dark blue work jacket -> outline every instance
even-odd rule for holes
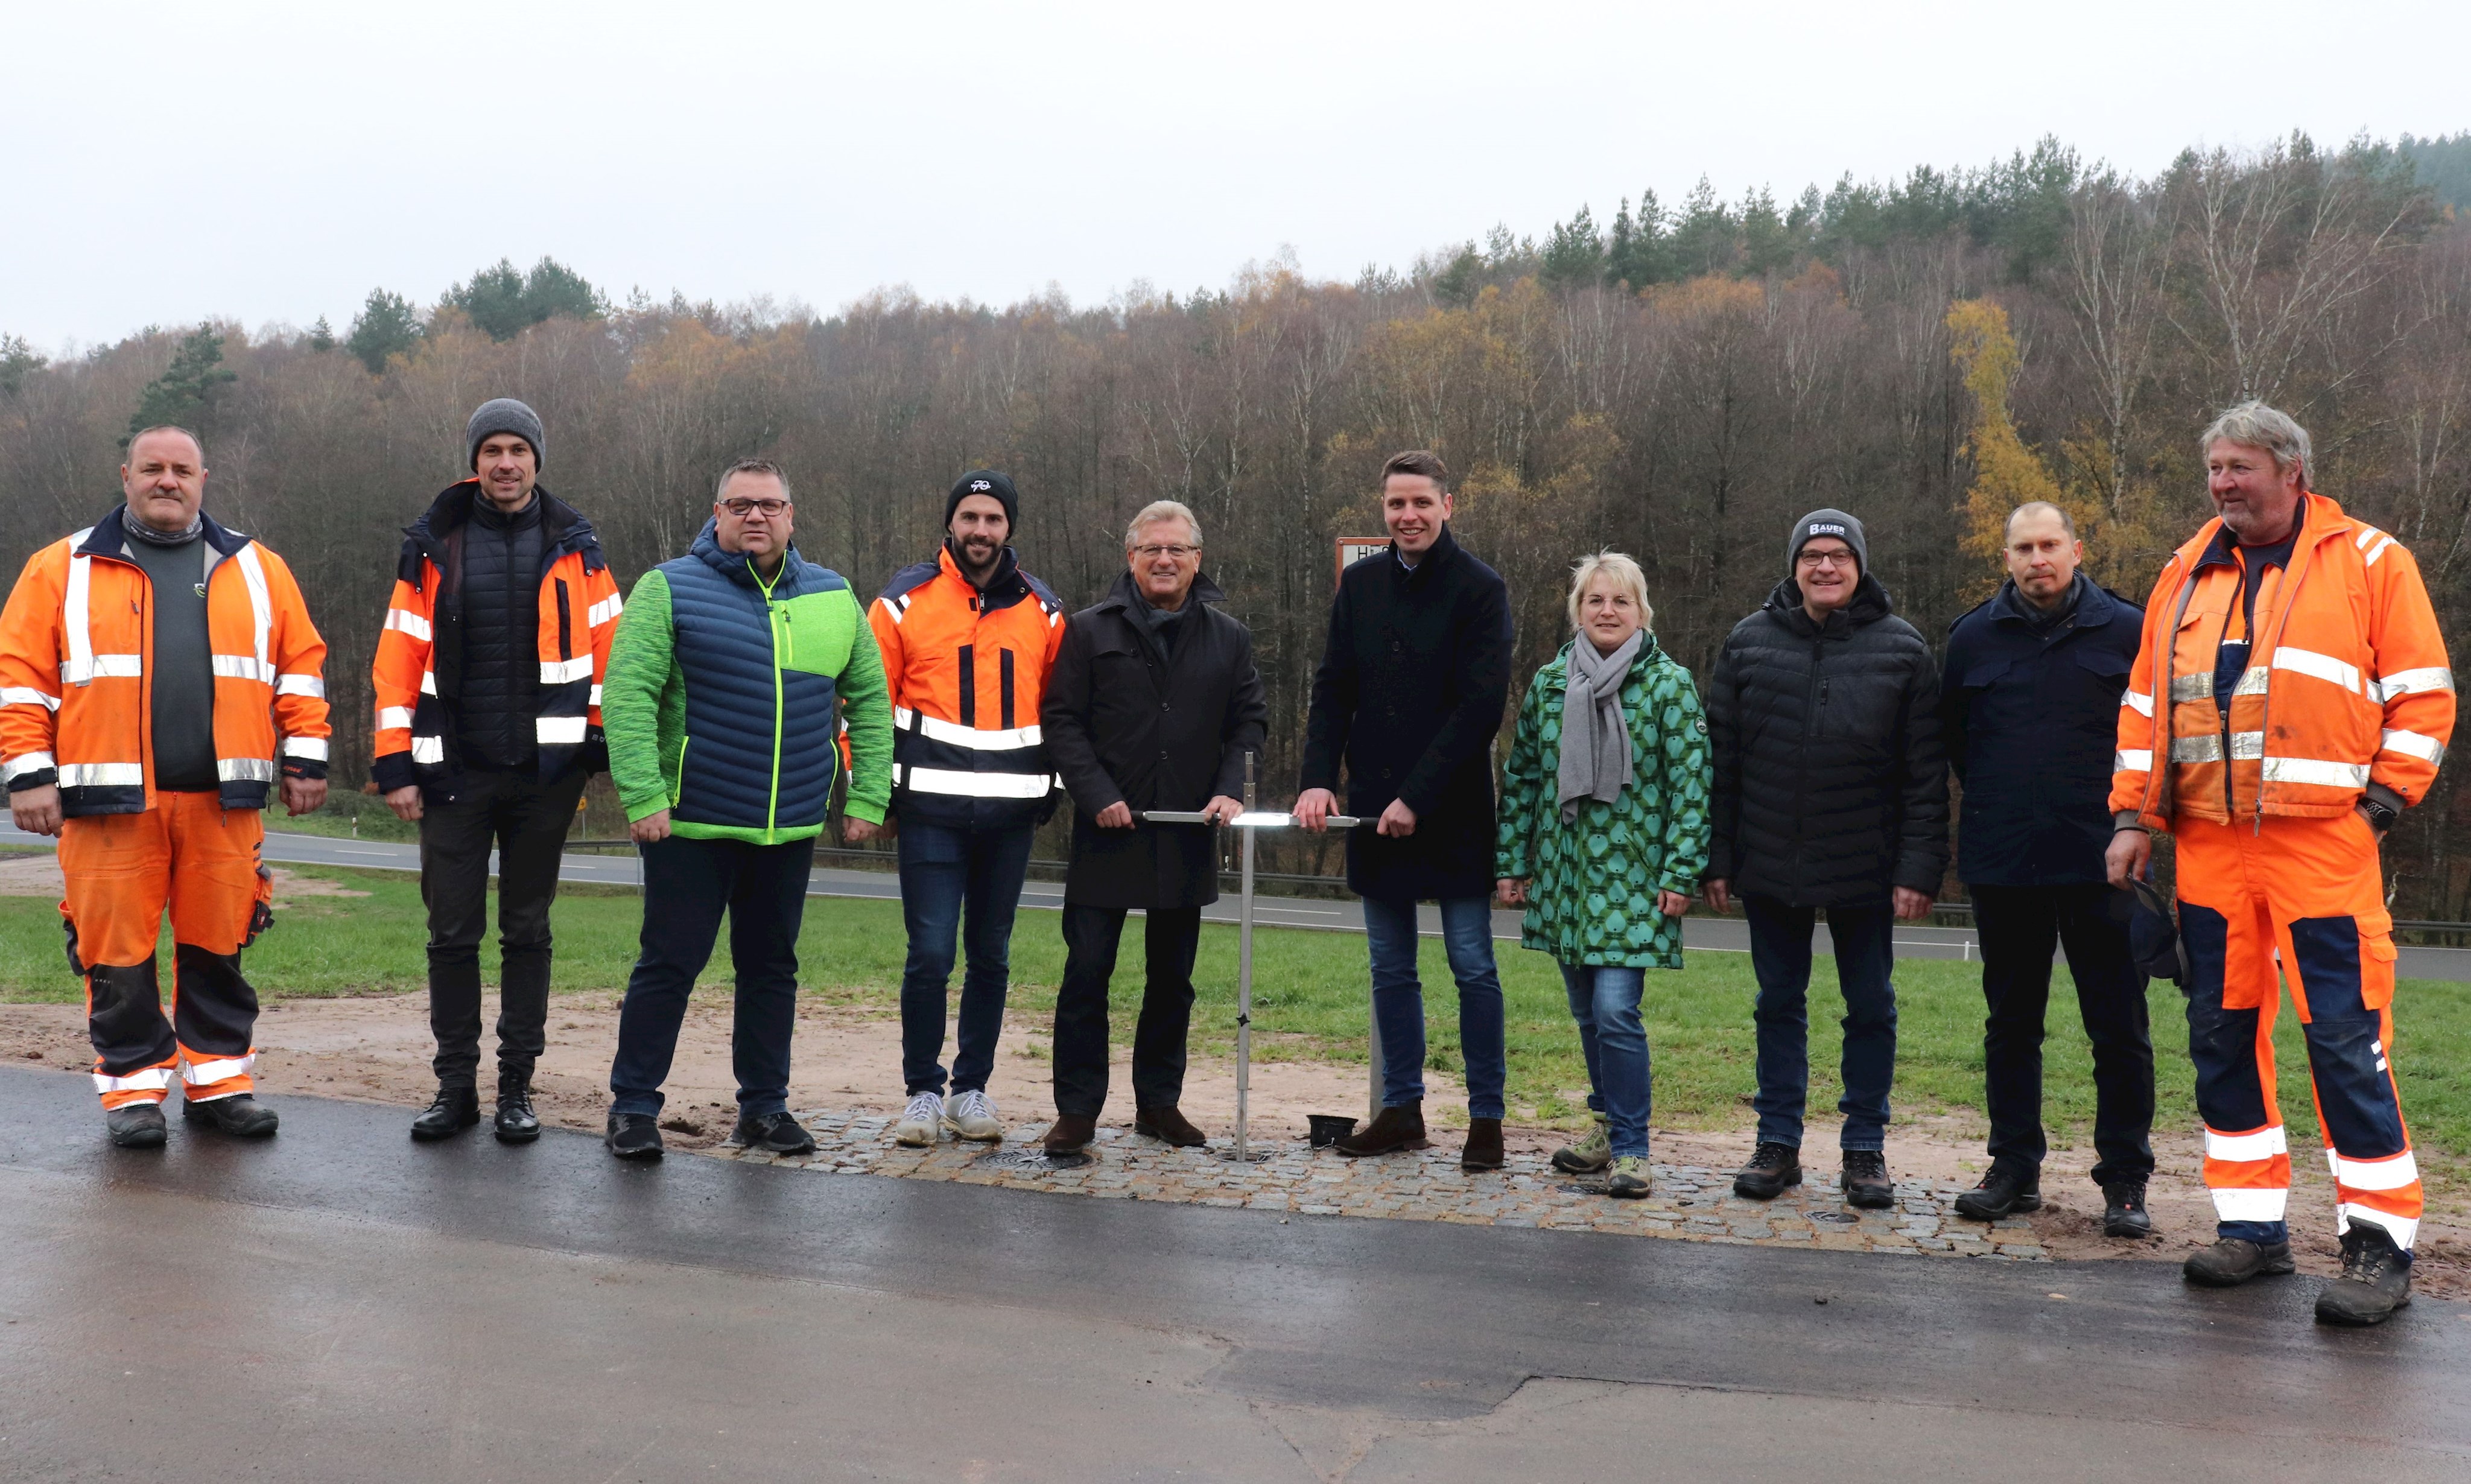
[[[2012,582],[1952,624],[1943,670],[1942,728],[1948,758],[1964,789],[1958,822],[1958,876],[1968,884],[2015,886],[2086,883],[2106,881],[2104,854],[2114,831],[2106,803],[2111,785],[2121,699],[2141,640],[2142,608],[2078,575],[2075,612],[2039,632]]]

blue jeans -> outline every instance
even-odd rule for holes
[[[1033,826],[974,831],[904,819],[897,832],[899,873],[908,947],[901,992],[905,1094],[946,1091],[947,1073],[942,1064],[947,996],[966,910],[966,966],[959,1001],[957,1046],[949,1082],[953,1093],[985,1089],[992,1072],[1007,993],[1009,940],[1032,846]]]
[[[623,1002],[611,1076],[612,1113],[658,1115],[691,990],[711,957],[724,911],[729,919],[735,987],[732,1049],[741,1113],[753,1118],[787,1108],[796,995],[796,951],[814,849],[812,839],[766,846],[732,840],[673,836],[639,846],[643,866],[644,912],[639,954]]]
[[[1606,1119],[1614,1157],[1649,1155],[1649,1121],[1652,1104],[1650,1051],[1640,1012],[1645,971],[1631,967],[1565,964],[1561,967],[1572,1015],[1578,1025],[1591,1090],[1587,1106]]]
[[[1806,993],[1810,975],[1815,909],[1757,895],[1744,895],[1754,974],[1759,987],[1755,1006],[1758,1142],[1800,1147],[1808,1085]],[[1883,1151],[1895,1053],[1896,1013],[1893,978],[1892,908],[1885,905],[1826,909],[1844,1000],[1840,1146],[1847,1151]]]
[[[1460,1032],[1471,1118],[1502,1119],[1506,1065],[1503,996],[1494,956],[1489,898],[1473,896],[1440,901],[1447,957],[1459,991]],[[1380,1030],[1383,1052],[1383,1106],[1394,1107],[1420,1101],[1425,1094],[1422,1074],[1426,1051],[1422,987],[1418,973],[1419,934],[1415,901],[1362,899],[1373,978],[1373,1012]]]

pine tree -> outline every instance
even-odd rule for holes
[[[189,428],[203,437],[212,430],[215,392],[237,380],[237,374],[223,365],[223,337],[209,325],[202,325],[180,341],[164,374],[144,388],[120,446],[125,449],[133,436],[145,428],[169,424]]]
[[[311,349],[321,353],[334,349],[338,342],[327,318],[321,315],[315,322],[308,333],[306,342]]]
[[[35,353],[21,336],[0,336],[0,393],[13,397],[21,390],[26,377],[47,364],[47,358]]]
[[[418,342],[422,332],[419,317],[406,298],[383,289],[373,289],[343,342],[344,348],[361,361],[372,375],[383,375],[391,357],[409,354]]]
[[[462,311],[476,326],[499,341],[508,340],[532,325],[559,316],[584,319],[600,318],[606,311],[606,301],[598,290],[579,274],[545,255],[527,275],[506,259],[476,272],[468,282],[454,285],[441,299],[442,305]]]

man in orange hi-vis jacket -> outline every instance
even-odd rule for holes
[[[2444,645],[2415,561],[2402,545],[2309,488],[2309,436],[2286,414],[2253,401],[2224,412],[2201,437],[2218,516],[2170,558],[2146,608],[2143,639],[2119,716],[2109,879],[2122,887],[2148,866],[2151,829],[2175,835],[2180,934],[2188,964],[2190,1046],[2219,1239],[2186,1260],[2188,1280],[2219,1287],[2294,1270],[2285,1220],[2292,1166],[2278,1104],[2272,1029],[2284,977],[2304,1027],[2317,1105],[2336,1186],[2343,1268],[2316,1303],[2320,1322],[2373,1325],[2406,1303],[2422,1192],[2390,1064],[2395,954],[2380,869],[2380,838],[2432,787],[2455,720],[2455,692]]]
[[[239,953],[271,920],[261,813],[276,782],[292,814],[316,811],[325,800],[329,729],[321,669],[326,651],[288,566],[269,549],[203,515],[204,456],[193,434],[166,426],[137,433],[121,471],[126,502],[97,523],[33,554],[0,613],[0,769],[18,828],[59,837],[69,963],[85,979],[95,1074],[114,1144],[159,1147],[167,1136],[160,1107],[176,1075],[184,1086],[183,1117],[245,1138],[272,1135],[279,1119],[253,1099],[255,992],[240,973]],[[173,1009],[167,1022],[157,989],[156,944],[167,904],[175,935]]]

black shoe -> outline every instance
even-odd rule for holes
[[[1785,1188],[1800,1185],[1802,1177],[1797,1147],[1764,1141],[1757,1145],[1750,1161],[1737,1172],[1733,1182],[1733,1191],[1738,1197],[1769,1201],[1779,1195]]]
[[[166,1144],[167,1125],[159,1105],[153,1102],[140,1101],[106,1110],[106,1128],[111,1142],[116,1146],[129,1148],[156,1148]]]
[[[2232,1287],[2257,1277],[2288,1275],[2295,1271],[2288,1241],[2261,1244],[2242,1238],[2224,1237],[2189,1256],[2183,1263],[2183,1275],[2188,1281],[2206,1286]]]
[[[494,1136],[499,1142],[508,1143],[528,1143],[538,1140],[541,1124],[532,1106],[529,1078],[502,1074],[497,1095],[493,1123]]]
[[[777,1155],[812,1154],[816,1146],[812,1136],[788,1110],[752,1116],[741,1115],[731,1138],[749,1151],[760,1150]]]
[[[2341,1238],[2343,1257],[2343,1271],[2320,1291],[2314,1312],[2320,1323],[2365,1328],[2384,1322],[2396,1309],[2410,1305],[2412,1255],[2398,1248],[2387,1229],[2354,1216]]]
[[[1846,1202],[1853,1207],[1865,1209],[1889,1209],[1894,1205],[1894,1191],[1883,1151],[1848,1151],[1844,1152],[1841,1181]]]
[[[2018,1212],[2039,1210],[2038,1171],[2019,1171],[1995,1163],[1976,1187],[1958,1195],[1953,1204],[1957,1214],[1973,1220],[1993,1221]]]
[[[414,1141],[431,1142],[446,1138],[481,1121],[476,1090],[470,1087],[441,1086],[431,1105],[414,1119],[410,1130]]]
[[[2115,1181],[2103,1186],[2106,1201],[2104,1234],[2107,1237],[2121,1238],[2141,1238],[2152,1235],[2153,1226],[2146,1203],[2146,1189],[2142,1182]]]
[[[665,1151],[656,1117],[648,1114],[626,1114],[613,1113],[609,1116],[604,1142],[615,1156],[628,1160],[659,1160]]]
[[[256,1103],[249,1094],[238,1094],[202,1102],[183,1097],[181,1109],[184,1121],[204,1122],[230,1136],[254,1139],[271,1136],[278,1130],[279,1118],[274,1110]]]

